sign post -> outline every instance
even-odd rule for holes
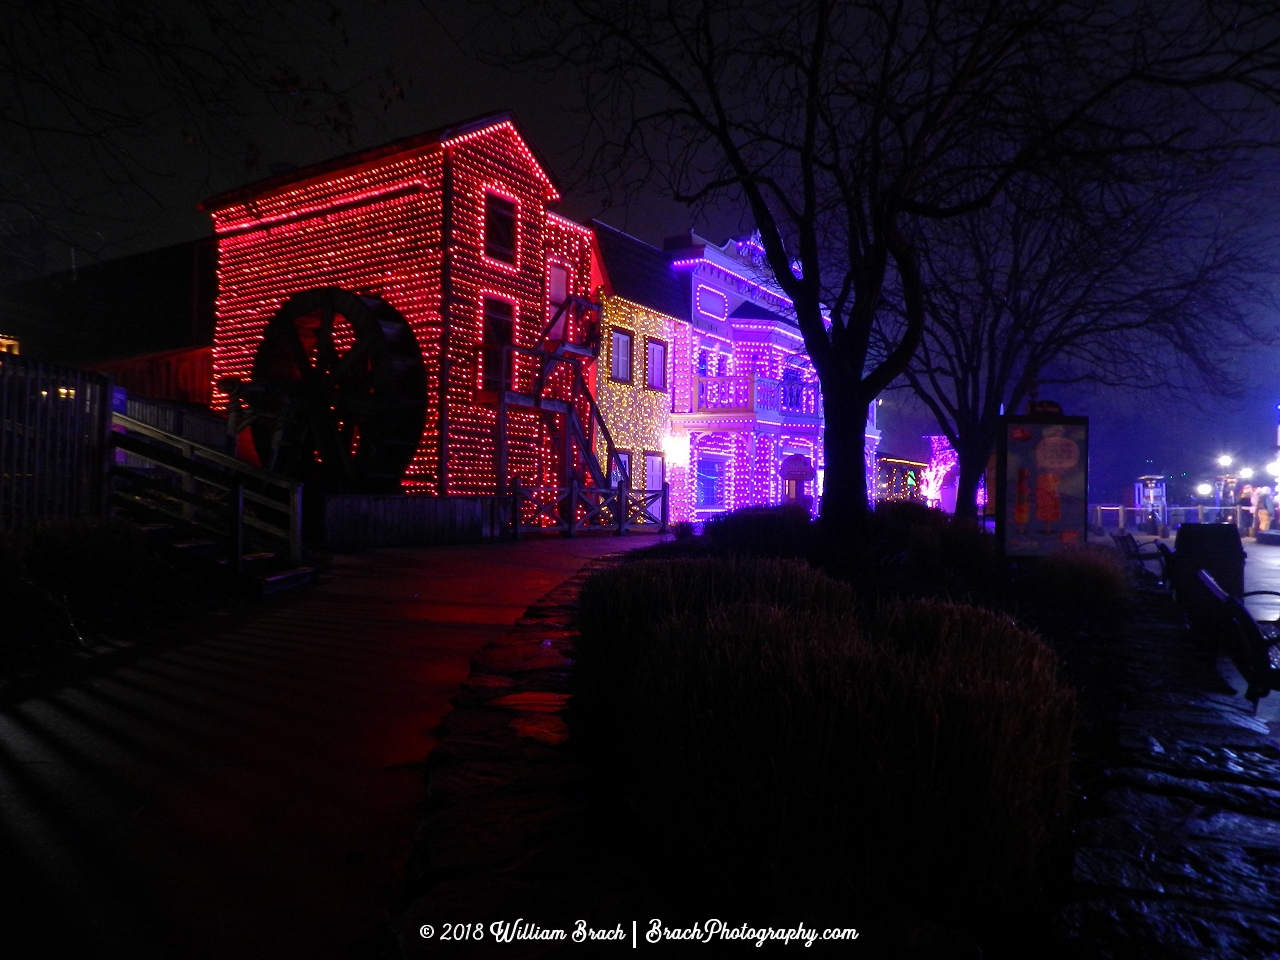
[[[1087,541],[1088,439],[1088,417],[1067,417],[1060,414],[1005,415],[998,441],[996,477],[997,511],[997,537],[1005,556],[1041,556]]]

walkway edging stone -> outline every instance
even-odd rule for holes
[[[389,922],[397,957],[415,957],[438,952],[442,924],[484,924],[484,940],[469,945],[468,956],[542,956],[555,946],[530,943],[498,945],[490,938],[489,923],[520,918],[540,924],[566,923],[609,895],[592,881],[594,857],[579,827],[586,813],[586,772],[568,747],[569,729],[562,714],[568,705],[575,643],[577,600],[583,584],[596,572],[622,563],[622,552],[594,560],[529,607],[510,632],[473,655],[470,674],[452,701],[454,708],[436,729],[440,741],[427,758],[425,814],[410,859],[410,888],[421,892],[402,916]],[[430,941],[421,935],[424,924],[433,930]]]

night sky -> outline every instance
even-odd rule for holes
[[[70,243],[60,240],[48,244],[43,266],[48,273],[69,268],[73,243],[80,258],[110,257],[208,235],[208,218],[195,208],[201,198],[267,175],[273,164],[305,164],[499,109],[514,111],[528,138],[556,174],[566,198],[559,211],[578,220],[596,216],[653,244],[690,228],[716,241],[749,227],[736,211],[698,215],[656,193],[631,198],[607,197],[594,190],[573,164],[584,121],[572,112],[578,92],[572,79],[548,83],[485,65],[471,56],[497,29],[480,4],[366,0],[342,5],[349,43],[333,45],[332,76],[340,83],[369,77],[352,140],[287,122],[265,109],[251,117],[245,133],[262,146],[256,170],[230,159],[232,149],[215,164],[182,143],[172,128],[136,142],[136,149],[159,159],[147,187],[152,197],[105,186],[93,191],[95,170],[67,165],[66,175],[87,185],[89,219],[61,226]],[[1091,392],[1045,388],[1040,396],[1059,400],[1067,413],[1089,415],[1092,429],[1091,500],[1114,503],[1141,472],[1185,476],[1189,487],[1216,474],[1215,459],[1225,452],[1258,469],[1276,455],[1276,404],[1280,402],[1279,347],[1257,346],[1239,360],[1247,382],[1242,396],[1228,400],[1112,390]],[[900,456],[919,457],[927,449],[920,436],[937,431],[924,409],[904,394],[894,393],[882,405],[883,450]],[[406,96],[384,111],[373,91],[392,68]],[[1258,325],[1268,332],[1276,328],[1275,316],[1261,316]],[[314,25],[318,43],[332,40]],[[1159,362],[1135,356],[1134,363]]]

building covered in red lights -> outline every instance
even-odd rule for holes
[[[509,479],[550,485],[583,468],[591,438],[575,438],[570,418],[591,427],[586,401],[574,391],[573,361],[548,370],[514,348],[543,347],[553,304],[587,296],[600,279],[592,274],[592,232],[549,211],[560,194],[508,114],[499,114],[294,171],[210,199],[201,206],[211,214],[218,247],[218,288],[213,358],[216,406],[226,408],[238,385],[270,379],[297,393],[277,401],[275,425],[253,432],[259,458],[327,460],[328,489],[390,491],[389,477],[401,461],[404,491],[442,495],[495,493]],[[570,310],[553,333],[570,346],[588,340],[589,312]],[[540,390],[555,402],[538,408],[505,402],[541,376]],[[284,434],[286,449],[261,449]],[[587,351],[570,349],[569,361],[585,360]],[[298,391],[309,383],[314,390],[300,401]]]
[[[584,227],[550,211],[560,193],[508,114],[498,114],[287,173],[207,200],[217,242],[216,328],[213,347],[214,405],[253,427],[251,455],[326,492],[488,495],[523,488],[650,488],[669,484],[671,519],[699,519],[733,508],[821,494],[822,404],[789,303],[769,281],[749,240],[718,247],[689,234],[657,249],[599,223]]]

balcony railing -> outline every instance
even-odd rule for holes
[[[699,413],[746,413],[763,414],[786,419],[817,421],[821,415],[820,395],[816,384],[792,383],[755,375],[696,377],[697,402],[696,408]]]

